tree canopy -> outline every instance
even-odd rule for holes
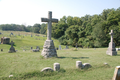
[[[97,14],[90,16],[92,15],[84,15],[86,16],[79,18],[81,17],[63,16],[58,23],[52,23],[52,37],[59,39],[60,43],[64,45],[70,45],[75,46],[77,42],[78,46],[91,47],[107,47],[109,42],[110,42],[110,36],[109,34],[110,30],[113,30],[115,34],[114,37],[114,41],[117,47],[118,46],[120,45],[120,35],[119,37],[120,29],[120,7],[117,9],[113,9],[115,8],[109,9],[104,9],[102,13],[101,14]],[[0,29],[4,30],[21,31],[31,32],[43,34],[46,34],[47,28],[47,23],[42,23],[44,24],[34,24],[33,26],[29,26],[13,24],[4,24],[0,25]]]

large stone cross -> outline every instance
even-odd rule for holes
[[[51,40],[51,34],[52,26],[52,22],[58,22],[58,19],[52,19],[52,13],[50,10],[48,13],[48,18],[41,18],[41,21],[44,22],[48,22],[47,33],[47,40],[45,41],[41,55],[45,57],[46,58],[53,57],[57,57],[57,52],[56,52],[53,40]]]
[[[117,55],[117,53],[115,47],[115,43],[113,41],[113,36],[114,34],[112,29],[110,33],[109,33],[111,36],[111,42],[109,44],[108,51],[107,49],[106,54],[113,56],[113,55]]]
[[[51,40],[51,34],[52,26],[52,22],[56,22],[57,24],[58,20],[59,19],[52,19],[52,12],[50,10],[48,13],[48,18],[41,18],[41,21],[44,22],[48,22],[47,33],[47,40]]]
[[[109,33],[111,36],[111,42],[113,42],[113,36],[114,34],[112,29],[110,33]]]

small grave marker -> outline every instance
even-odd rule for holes
[[[61,45],[59,45],[59,50],[62,50]]]
[[[116,66],[114,73],[113,79],[111,80],[120,80],[120,66]]]
[[[11,43],[11,47],[9,51],[9,53],[16,52],[14,47],[13,46],[14,42],[12,40]]]
[[[78,68],[82,69],[83,65],[82,67],[82,62],[80,61],[76,61],[76,68]]]
[[[50,67],[46,67],[42,69],[41,72],[49,72],[49,71],[53,72],[53,69]]]
[[[58,63],[54,63],[54,71],[59,71],[60,69],[60,64]]]
[[[31,51],[33,48],[34,47],[31,47]]]
[[[1,53],[3,50],[4,49],[1,49]]]
[[[76,48],[79,48],[77,46],[77,42],[76,44]]]
[[[36,49],[40,50],[40,47],[38,46],[36,46]]]
[[[66,48],[64,49],[69,49],[69,48],[66,44]]]

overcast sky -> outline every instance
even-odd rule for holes
[[[35,25],[33,24],[37,23],[41,24],[42,23],[40,19],[42,17],[48,17],[48,11],[52,11],[52,17],[60,20],[63,16],[71,16],[76,17],[74,16],[80,17],[85,16],[87,14],[91,15],[103,13],[101,12],[105,9],[109,9],[113,8],[118,9],[116,8],[120,7],[120,0],[0,0],[0,24],[18,24],[31,25]]]

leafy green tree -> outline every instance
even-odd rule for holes
[[[33,32],[35,33],[39,33],[40,29],[41,29],[41,25],[36,23],[36,24],[33,25]]]
[[[69,16],[67,18],[67,22],[68,26],[74,25],[73,21],[73,17]]]
[[[107,21],[108,21],[109,26],[112,25],[118,25],[118,22],[120,22],[120,10],[116,10],[118,11],[111,11],[108,15]]]
[[[72,46],[75,46],[76,42],[77,44],[78,38],[79,26],[77,25],[73,25],[71,26],[65,31],[65,35],[70,39],[73,40]]]
[[[47,24],[43,23],[42,25],[41,23],[41,28],[39,32],[41,33],[39,34],[45,34],[47,30]]]
[[[103,29],[102,28],[102,22],[99,22],[101,23],[97,23],[94,27],[93,30],[92,35],[94,39],[94,46],[99,47],[100,47],[104,44],[105,38],[105,34]]]

